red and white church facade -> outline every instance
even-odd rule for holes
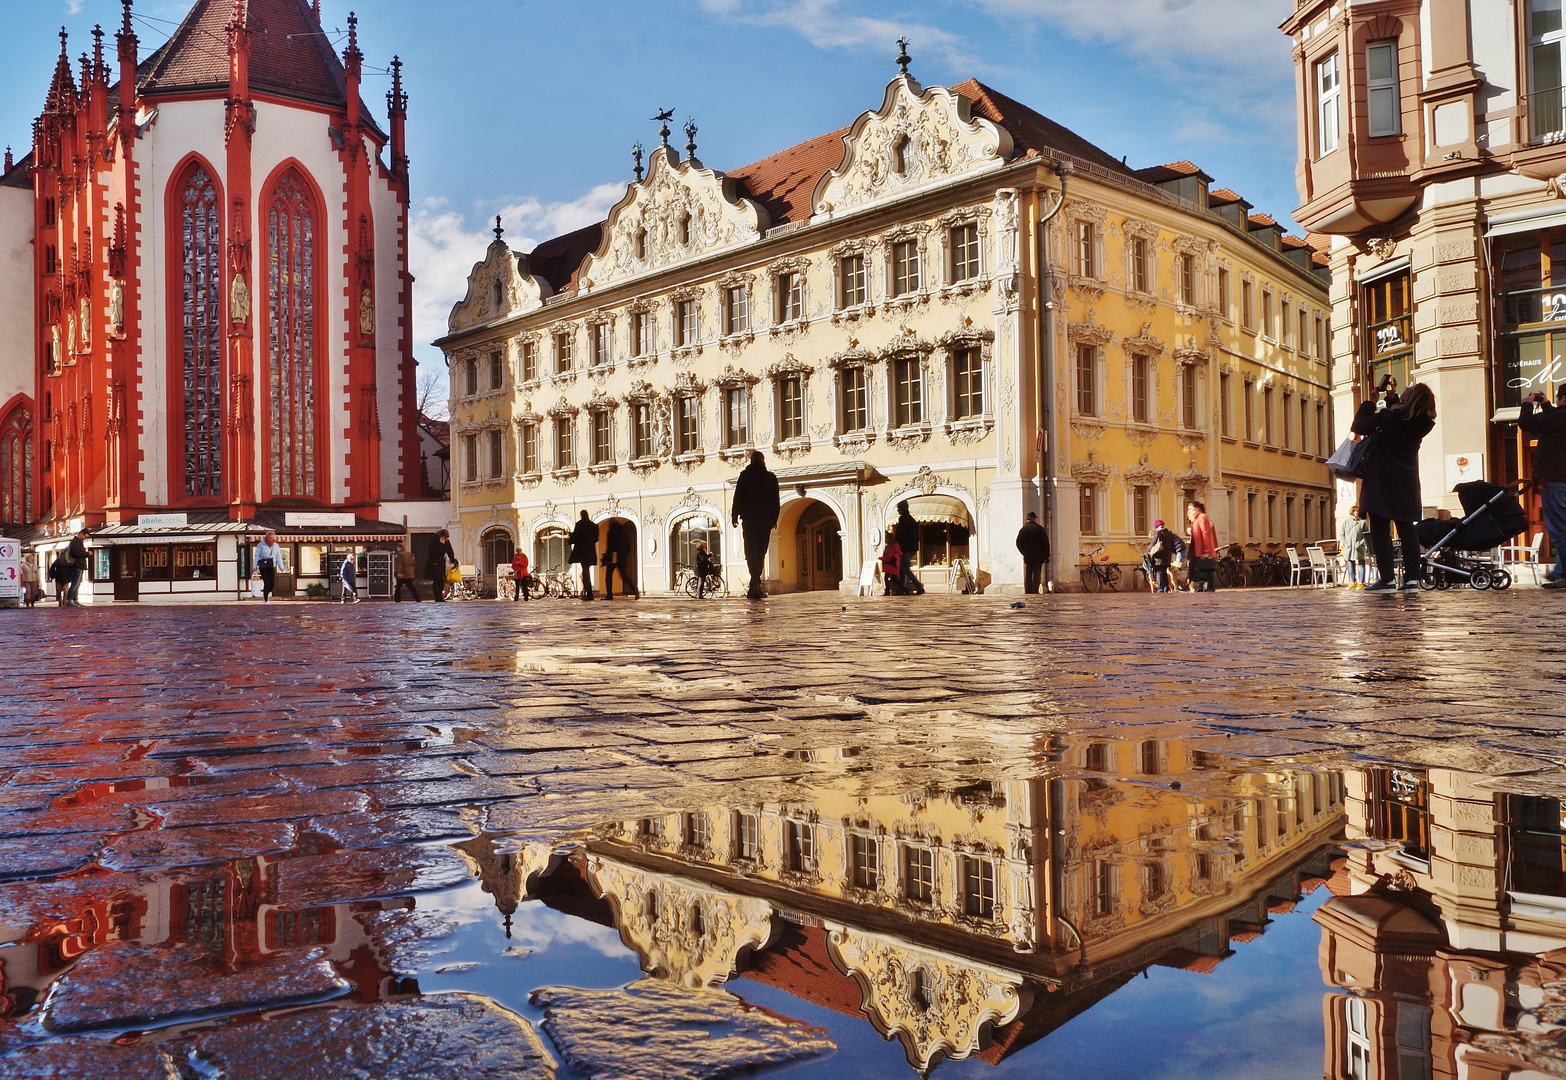
[[[448,504],[430,496],[420,456],[407,231],[409,195],[401,64],[393,59],[386,131],[361,102],[362,57],[353,15],[341,57],[322,28],[319,0],[199,0],[164,46],[140,58],[131,0],[125,0],[112,61],[100,29],[74,66],[65,38],[29,155],[8,165],[0,186],[0,311],[31,311],[31,341],[0,343],[0,428],[0,530],[25,529],[42,555],[84,526],[94,533],[93,592],[97,598],[146,599],[188,592],[244,593],[249,540],[271,527],[283,534],[289,579],[326,575],[325,563],[343,551],[383,546],[444,523]]]

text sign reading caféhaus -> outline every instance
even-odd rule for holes
[[[285,527],[353,527],[356,523],[356,516],[351,513],[285,513]]]
[[[143,514],[138,516],[137,522],[138,528],[151,529],[182,528],[187,526],[188,522],[186,513],[172,513],[168,514]]]

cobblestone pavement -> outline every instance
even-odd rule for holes
[[[807,999],[896,1041],[908,1063],[1005,1066],[1056,991],[1096,1001],[1152,962],[1198,954],[1184,893],[1147,869],[1149,827],[1180,807],[1261,806],[1287,788],[1295,820],[1247,849],[1249,826],[1198,827],[1171,849],[1190,852],[1190,905],[1208,902],[1196,879],[1217,860],[1235,876],[1226,912],[1262,888],[1261,926],[1279,874],[1293,873],[1289,892],[1374,866],[1390,839],[1353,846],[1356,777],[1461,774],[1487,790],[1533,798],[1565,798],[1560,605],[1542,593],[1385,596],[1294,590],[1175,596],[944,597],[856,600],[821,594],[772,600],[242,606],[3,612],[14,653],[0,695],[0,1057],[4,1076],[311,1077],[719,1076],[738,1064],[796,1070],[857,1051],[836,1027],[801,1026]],[[1094,936],[1092,883],[1069,869],[1092,845],[1094,798],[1146,812],[1114,839],[1140,842],[1142,937],[1124,919]],[[529,949],[496,936],[494,953],[464,951],[485,908],[528,941],[551,913],[611,935],[527,979],[531,998],[482,981],[499,955],[524,966]],[[872,944],[902,941],[900,1007],[877,988]],[[864,853],[854,829],[934,846],[935,862]],[[623,1038],[626,1028],[660,1030],[680,1014],[664,1042]],[[840,842],[844,884],[828,883],[828,850]]]

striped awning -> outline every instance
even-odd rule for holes
[[[971,522],[967,509],[960,499],[946,495],[927,495],[908,498],[910,515],[918,522],[930,524],[952,524],[971,529]],[[889,516],[895,522],[897,514],[894,503]]]

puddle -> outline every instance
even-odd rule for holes
[[[1285,767],[1212,750],[1213,738],[1142,740],[1064,736],[1031,748],[1026,769],[963,754],[866,773],[886,747],[852,744],[771,754],[772,760],[818,767],[725,784],[659,788],[640,815],[560,832],[548,828],[370,849],[338,849],[301,822],[303,847],[200,865],[105,871],[0,886],[0,1050],[48,1045],[75,1030],[153,1042],[201,1073],[204,1049],[277,1012],[295,1026],[425,1001],[468,1023],[499,1024],[481,998],[526,1020],[567,1077],[681,1075],[704,1076],[742,1065],[792,1077],[1022,1076],[1291,1078],[1443,1075],[1476,1054],[1499,1074],[1566,1075],[1558,1049],[1566,1024],[1566,805],[1505,778],[1440,769]],[[137,787],[85,786],[64,807],[93,807]]]

